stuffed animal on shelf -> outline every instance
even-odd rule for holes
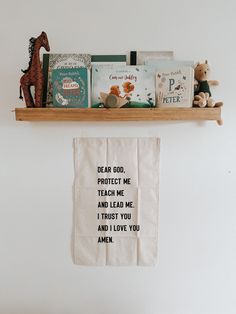
[[[42,97],[44,80],[43,75],[40,59],[39,52],[41,47],[44,47],[46,51],[50,51],[50,48],[46,32],[42,32],[37,38],[31,38],[30,41],[29,51],[30,57],[29,65],[27,69],[21,71],[25,74],[20,78],[20,99],[24,100],[23,99],[21,91],[23,91],[25,102],[27,107],[42,107]],[[31,86],[35,86],[35,97],[33,98],[31,91]]]
[[[195,68],[194,72],[195,80],[194,99],[193,104],[194,106],[203,107],[219,107],[223,105],[223,102],[216,102],[212,99],[212,95],[210,90],[210,86],[215,86],[219,85],[219,82],[215,80],[208,80],[208,78],[210,70],[207,59],[204,63],[198,63]]]
[[[112,92],[108,94],[106,93],[100,92],[100,96],[103,104],[105,108],[120,108],[125,105],[128,101],[127,99],[119,96],[117,96],[117,94]]]
[[[110,87],[110,91],[108,94],[103,92],[100,93],[100,96],[103,104],[105,108],[120,108],[124,106],[128,101],[128,100],[126,96],[128,95],[126,93],[125,96],[121,96],[121,93],[119,85],[113,85]],[[125,88],[123,83],[122,87],[123,86],[125,92]]]

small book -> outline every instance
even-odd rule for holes
[[[89,77],[90,71],[86,68],[81,68],[61,69],[56,69],[52,71],[53,100],[53,106],[61,108],[61,107],[74,108],[82,108],[89,107],[90,99],[90,82]]]
[[[192,66],[182,66],[174,68],[165,70],[157,70],[156,77],[156,101],[158,107],[192,107],[193,96],[194,90],[194,70]]]
[[[111,64],[119,65],[121,64],[126,65],[126,55],[92,55],[91,57],[91,61],[92,65]]]
[[[50,53],[48,54],[43,54],[43,70],[44,78],[43,101],[43,105],[44,107],[48,107],[52,106],[53,99],[52,90],[52,72],[54,69],[67,68],[76,68],[85,67],[89,69],[91,69],[91,55],[87,54],[66,54]]]
[[[92,107],[124,107],[135,108],[151,107],[155,106],[155,72],[152,67],[146,66],[126,66],[98,65],[92,66],[92,78],[93,76],[92,85]]]
[[[130,54],[130,65],[141,65],[148,64],[146,63],[148,59],[156,60],[172,60],[174,57],[174,52],[172,51],[131,51]]]

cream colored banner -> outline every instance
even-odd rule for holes
[[[158,218],[159,160],[159,148],[160,144],[158,138],[75,138],[74,143],[75,177],[74,182],[74,215],[72,249],[74,262],[81,265],[107,265],[120,266],[145,265],[149,266],[155,265],[157,258]]]

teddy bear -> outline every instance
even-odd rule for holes
[[[198,63],[195,68],[194,72],[195,82],[194,99],[193,104],[194,106],[205,107],[219,107],[223,105],[223,103],[221,102],[216,102],[212,99],[212,95],[210,90],[210,86],[215,86],[219,85],[219,82],[215,80],[208,80],[209,72],[210,74],[210,70],[207,59],[204,63]]]

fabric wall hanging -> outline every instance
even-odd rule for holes
[[[145,265],[149,266],[155,265],[157,258],[158,219],[159,161],[159,149],[160,143],[158,138],[75,138],[74,143],[75,177],[74,182],[74,214],[72,244],[72,251],[74,262],[81,265],[109,265],[118,266]]]

